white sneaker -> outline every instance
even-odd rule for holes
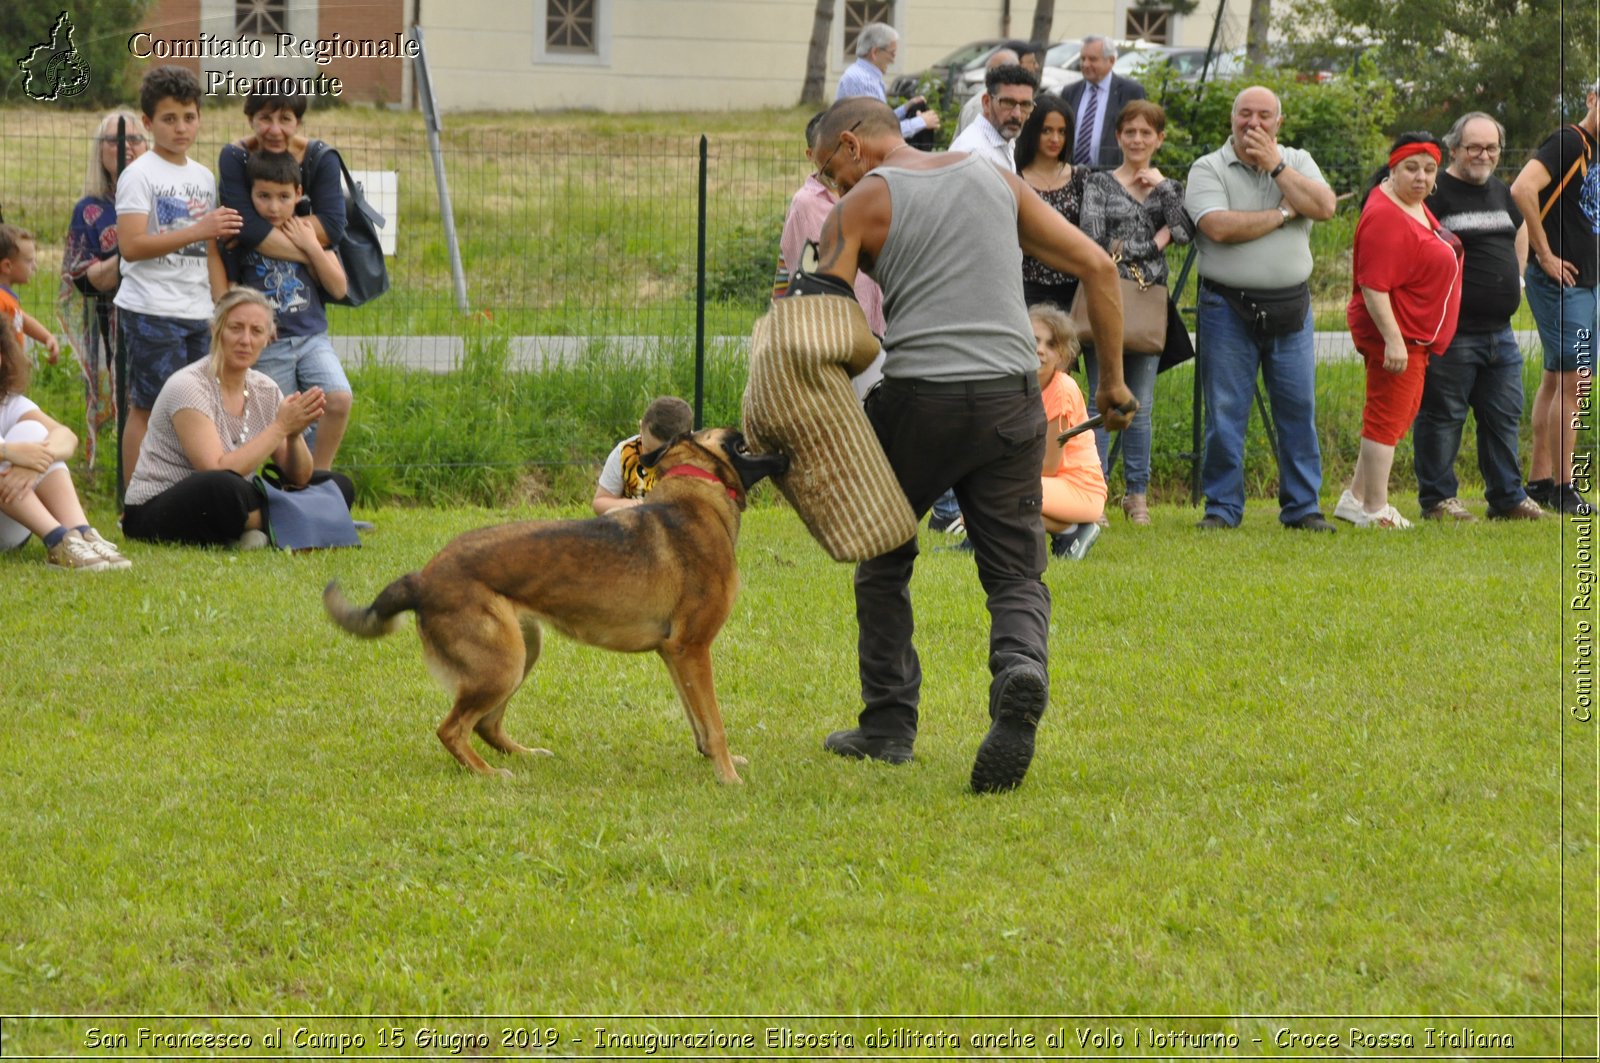
[[[244,532],[235,544],[236,548],[242,551],[261,549],[270,545],[270,540],[266,533],[257,529],[249,529]]]
[[[90,528],[87,532],[83,534],[83,538],[95,552],[107,562],[107,567],[114,570],[124,570],[132,567],[132,561],[120,553],[113,544],[106,540],[94,529]]]
[[[103,571],[110,567],[109,562],[103,557],[75,530],[71,530],[53,547],[48,549],[46,563],[51,567],[67,570],[86,571]]]
[[[1412,528],[1411,522],[1404,517],[1391,505],[1386,505],[1383,509],[1375,513],[1362,512],[1360,520],[1356,522],[1357,527],[1386,529],[1391,530],[1403,530]]]
[[[1364,513],[1361,504],[1355,497],[1351,491],[1347,489],[1342,494],[1333,511],[1334,517],[1361,526]]]

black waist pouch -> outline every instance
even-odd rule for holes
[[[1258,339],[1267,339],[1298,331],[1304,324],[1306,314],[1310,306],[1310,291],[1307,283],[1280,289],[1236,289],[1207,280],[1205,286],[1223,298],[1245,322],[1249,324]]]

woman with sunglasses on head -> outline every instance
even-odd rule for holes
[[[120,169],[147,151],[148,143],[141,120],[130,109],[106,113],[90,140],[83,195],[73,208],[63,254],[61,290],[58,299],[58,317],[85,377],[86,429],[83,447],[87,467],[94,468],[98,430],[116,418],[111,356],[115,309],[111,300],[120,282],[120,261],[116,224],[115,195]]]
[[[1429,357],[1444,353],[1455,335],[1460,307],[1463,246],[1455,235],[1442,227],[1424,202],[1434,188],[1442,156],[1438,139],[1426,131],[1402,133],[1393,146],[1386,165],[1377,170],[1363,202],[1352,251],[1353,294],[1346,309],[1354,345],[1365,361],[1367,382],[1359,453],[1351,483],[1342,494],[1333,514],[1360,527],[1401,530],[1412,526],[1388,501],[1388,483],[1396,446],[1409,430],[1419,411]]]
[[[1073,137],[1073,118],[1070,108],[1059,96],[1049,93],[1040,96],[1016,140],[1015,157],[1017,172],[1028,185],[1069,222],[1078,223],[1086,169],[1075,169],[1070,160]],[[1035,259],[1023,256],[1024,301],[1030,306],[1040,303],[1052,303],[1061,307],[1070,306],[1077,287],[1077,278],[1050,269]]]

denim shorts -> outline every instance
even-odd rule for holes
[[[351,385],[326,333],[278,339],[265,347],[254,368],[273,378],[285,396],[319,386],[326,393],[351,391]]]
[[[118,309],[118,320],[127,361],[128,405],[135,409],[151,409],[164,384],[172,374],[208,355],[210,323],[207,319],[180,319],[145,314],[126,309]]]
[[[1582,367],[1594,371],[1597,313],[1600,307],[1596,289],[1561,286],[1551,279],[1537,263],[1530,263],[1525,274],[1527,302],[1537,324],[1544,351],[1544,368],[1550,372],[1572,372]]]

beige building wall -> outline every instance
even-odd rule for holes
[[[812,24],[815,0],[600,0],[599,56],[574,57],[544,54],[543,0],[508,5],[498,0],[422,0],[420,19],[435,92],[442,110],[583,109],[611,112],[647,110],[714,110],[793,106],[799,100]],[[924,67],[970,39],[997,36],[1002,0],[901,0],[896,21],[903,38],[896,72]],[[842,17],[835,16],[825,91],[830,98],[844,66]]]
[[[791,106],[798,103],[816,0],[598,0],[597,55],[576,56],[545,53],[544,0],[420,0],[420,16],[435,94],[442,110],[723,110]],[[1034,5],[1023,0],[899,0],[894,22],[902,37],[898,60],[888,77],[924,68],[963,44],[976,39],[1028,34]],[[1057,4],[1052,40],[1097,32],[1119,34],[1130,0],[1074,0]],[[1204,44],[1210,33],[1212,5],[1175,22],[1176,43]],[[829,99],[848,58],[843,51],[843,3],[833,22],[825,93]],[[1246,0],[1230,0],[1223,44],[1231,23],[1236,44],[1242,44]],[[1010,8],[1009,33],[1002,25],[1002,13]]]

